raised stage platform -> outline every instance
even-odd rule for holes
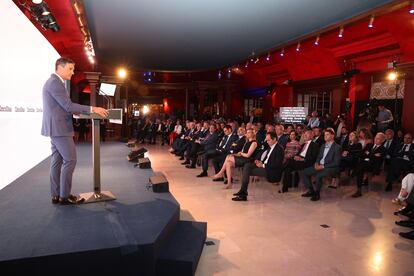
[[[0,270],[2,275],[51,274],[62,275],[110,273],[114,275],[194,275],[206,238],[206,223],[179,221],[180,209],[179,204],[170,193],[155,193],[147,189],[148,178],[154,174],[152,170],[136,168],[125,159],[129,150],[123,143],[111,142],[101,144],[101,176],[102,190],[110,190],[118,200],[75,206],[65,206],[53,205],[50,198],[49,169],[50,159],[48,158],[0,191]],[[92,168],[92,149],[90,144],[81,144],[77,146],[78,162],[74,173],[72,192],[76,194],[93,191]]]

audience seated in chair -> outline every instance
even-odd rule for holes
[[[242,176],[242,185],[239,191],[233,195],[236,197],[232,198],[233,201],[246,201],[248,194],[248,188],[250,176],[261,176],[266,177],[267,181],[272,182],[279,182],[281,178],[282,174],[282,167],[284,151],[283,147],[278,144],[276,134],[277,133],[271,132],[266,134],[266,139],[269,147],[262,155],[260,159],[253,162],[248,162],[244,164]]]
[[[307,168],[303,171],[304,177],[304,181],[305,187],[309,190],[305,193],[301,195],[304,197],[310,197],[312,201],[318,201],[320,198],[320,192],[322,185],[324,177],[337,175],[339,168],[340,161],[341,157],[341,147],[334,141],[335,133],[332,128],[326,129],[324,134],[325,142],[321,147],[315,164],[311,167]],[[316,176],[316,186],[314,187],[311,181],[312,176]]]

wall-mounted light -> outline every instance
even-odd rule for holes
[[[285,53],[285,51],[283,47],[280,53],[280,56],[283,57]]]
[[[369,22],[368,26],[369,28],[373,28],[374,27],[374,23],[375,17],[372,15]]]
[[[341,25],[338,35],[338,37],[341,38],[343,37],[344,29],[343,25],[342,27]]]
[[[300,50],[301,44],[299,41],[296,47],[296,51],[299,52]]]
[[[387,75],[387,79],[391,81],[395,81],[398,77],[398,76],[397,72],[393,71],[392,71]]]
[[[314,45],[319,45],[320,35],[318,35],[315,40]]]
[[[127,74],[127,73],[126,69],[122,68],[120,68],[117,73],[118,77],[120,77],[122,79],[126,78]]]

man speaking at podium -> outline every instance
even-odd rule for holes
[[[76,164],[76,150],[73,138],[74,134],[72,119],[72,113],[80,113],[85,114],[96,113],[103,117],[108,117],[108,111],[102,108],[76,104],[72,102],[65,88],[64,83],[65,80],[70,80],[74,72],[75,63],[71,60],[67,58],[59,58],[55,64],[55,72],[45,83],[43,89],[43,117],[41,135],[51,137],[51,144],[52,154],[50,172],[50,177],[52,201],[53,204],[70,205],[84,202],[71,194],[72,177]]]

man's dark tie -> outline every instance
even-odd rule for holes
[[[401,151],[403,154],[406,150],[407,146],[405,143]]]

